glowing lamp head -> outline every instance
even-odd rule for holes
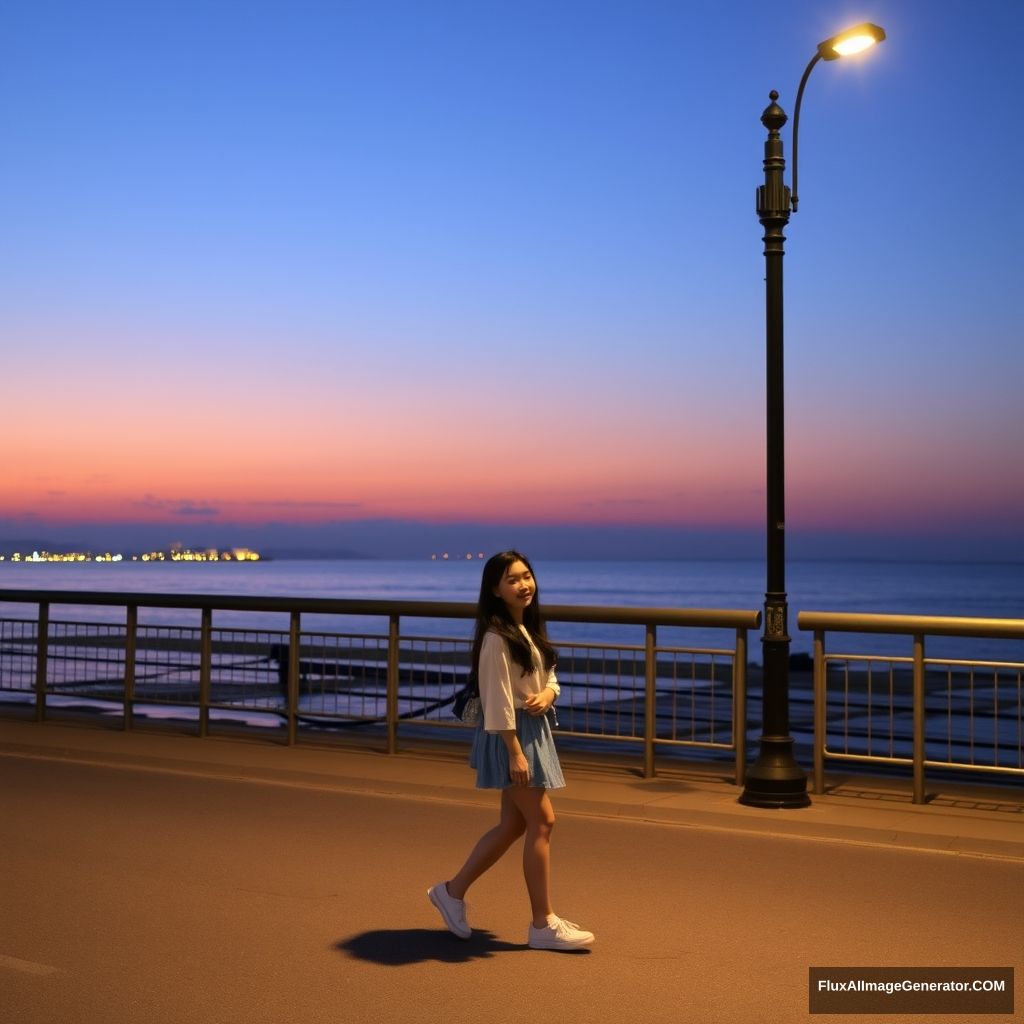
[[[859,53],[886,39],[885,31],[879,26],[869,23],[864,23],[844,31],[818,44],[818,55],[825,60],[833,60]]]

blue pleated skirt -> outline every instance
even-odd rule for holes
[[[516,731],[530,770],[530,786],[548,789],[563,788],[565,782],[555,747],[548,714],[533,717],[521,709],[516,711]],[[509,772],[509,755],[500,733],[487,733],[480,723],[475,730],[470,753],[470,766],[476,770],[476,788],[503,789],[512,785]]]

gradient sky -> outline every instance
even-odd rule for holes
[[[1024,551],[1024,287],[1020,60],[1000,47],[1024,35],[1024,5],[1014,0],[806,0],[694,3],[647,0],[404,0],[251,2],[14,0],[1,13],[0,311],[4,345],[0,535],[67,524],[125,522],[202,526],[376,519],[754,530],[764,519],[764,308],[761,230],[754,209],[765,135],[758,119],[773,87],[791,116],[797,82],[818,41],[864,19],[884,25],[888,41],[859,59],[818,64],[808,84],[801,120],[800,209],[786,230],[787,520],[791,532],[992,538],[993,550]]]

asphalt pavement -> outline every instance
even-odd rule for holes
[[[572,954],[531,951],[525,946],[529,909],[515,850],[470,890],[469,915],[475,937],[464,943],[447,933],[424,891],[455,871],[477,837],[495,821],[496,794],[475,792],[462,752],[440,745],[388,756],[376,750],[285,746],[235,737],[208,738],[12,720],[0,722],[0,821],[4,869],[0,877],[0,1020],[14,1024],[188,1024],[285,1024],[327,1021],[518,1021],[526,1017],[602,1022],[786,1022],[808,1020],[808,969],[812,966],[1011,966],[1024,979],[1024,818],[1018,791],[965,788],[914,808],[902,786],[851,779],[801,812],[762,811],[736,804],[737,789],[707,770],[640,779],[633,771],[583,758],[566,759],[567,789],[554,795],[557,818],[553,849],[555,910],[597,934],[593,950]]]

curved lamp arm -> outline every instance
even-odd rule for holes
[[[798,206],[798,136],[800,112],[803,94],[809,76],[816,63],[823,58],[820,53],[816,53],[807,66],[799,83],[795,104],[793,125],[792,164],[792,211],[796,213]]]

